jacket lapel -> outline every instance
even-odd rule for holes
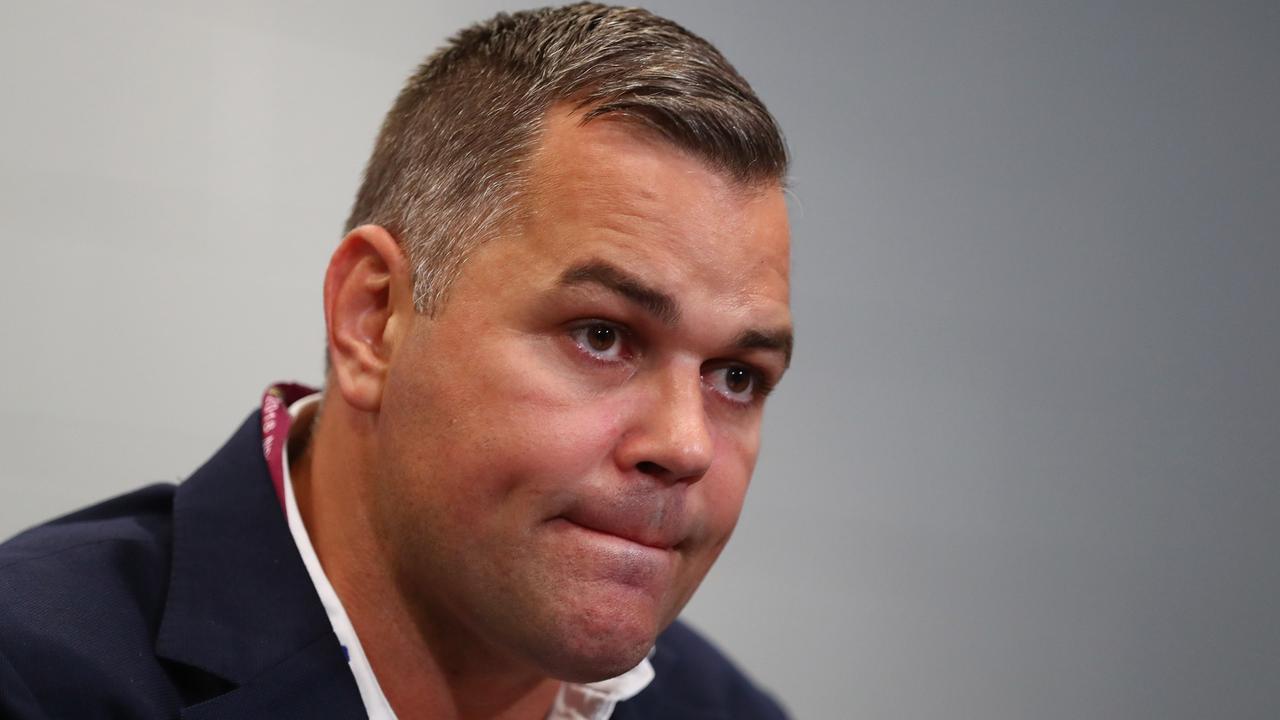
[[[334,642],[322,639],[293,654],[261,675],[236,689],[212,699],[184,709],[181,716],[185,720],[224,720],[228,718],[271,718],[275,720],[313,720],[317,718],[366,718],[365,710],[351,674],[341,652],[335,652]]]
[[[156,647],[159,656],[212,673],[238,686],[235,690],[187,709],[182,717],[364,717],[363,705],[343,653],[294,544],[263,458],[260,413],[253,413],[219,452],[177,489],[174,500],[173,545],[170,585]]]

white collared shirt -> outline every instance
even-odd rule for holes
[[[289,529],[312,582],[323,604],[334,632],[343,648],[370,720],[395,720],[396,716],[382,690],[342,604],[327,577],[315,552],[297,505],[292,485],[288,455],[288,443],[284,443],[282,464],[285,508]],[[646,688],[655,676],[652,666],[647,657],[635,667],[619,676],[590,684],[562,683],[546,720],[608,720],[617,704],[631,698]],[[319,404],[322,393],[315,393],[293,403],[288,411],[295,424],[289,434],[310,432],[310,419],[297,422],[304,412]]]

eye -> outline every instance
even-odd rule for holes
[[[624,331],[620,328],[609,323],[599,322],[593,322],[571,329],[570,335],[578,347],[593,358],[604,361],[615,361],[627,358]]]
[[[717,392],[730,401],[748,405],[758,396],[762,396],[766,393],[767,389],[758,372],[747,366],[732,364],[714,368],[708,372],[704,373],[704,380]]]

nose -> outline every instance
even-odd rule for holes
[[[704,392],[699,371],[678,372],[674,370],[657,375],[636,401],[629,427],[620,444],[618,462],[626,470],[634,469],[664,482],[694,482],[701,478],[710,467],[714,452],[712,433],[704,405]]]

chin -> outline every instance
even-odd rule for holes
[[[543,657],[543,669],[547,675],[563,681],[575,683],[589,683],[610,679],[631,670],[645,658],[652,647],[652,639],[646,644],[626,647],[604,646],[565,648],[554,657]]]
[[[651,650],[658,634],[666,625],[655,620],[651,614],[625,612],[620,605],[606,605],[602,607],[592,607],[562,618],[558,630],[539,654],[539,663],[548,675],[564,681],[580,683],[594,682],[611,678],[626,672],[641,662]]]

